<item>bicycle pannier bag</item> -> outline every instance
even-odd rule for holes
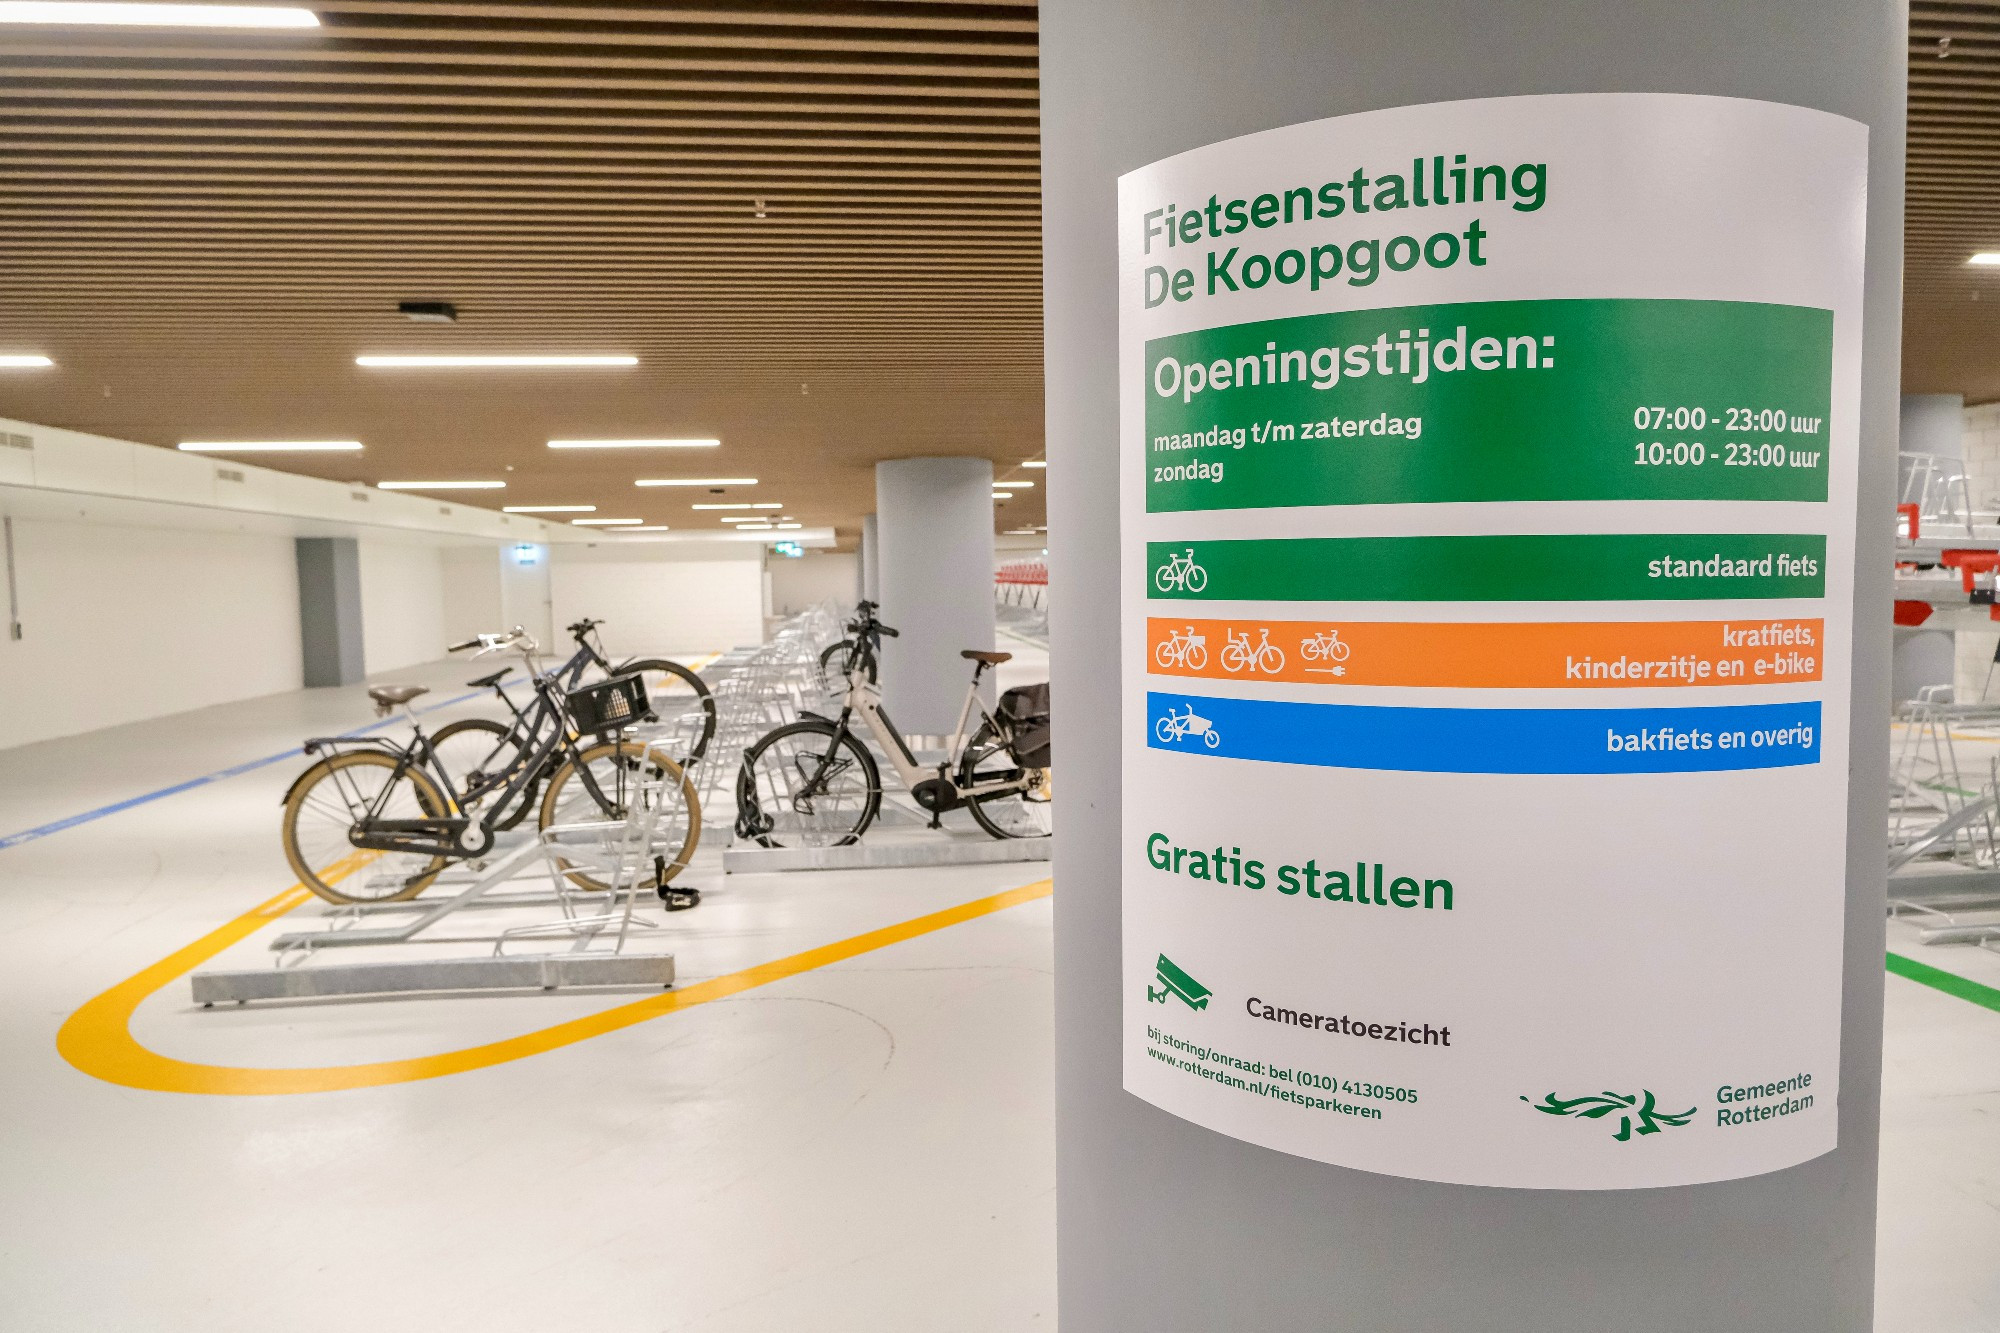
[[[567,694],[567,705],[576,728],[580,733],[604,735],[653,718],[642,677],[633,673],[582,687]]]
[[[1051,743],[1049,684],[1044,682],[1005,691],[1000,701],[1000,714],[1012,724],[1013,738],[1011,749],[1017,762],[1027,768],[1050,767]]]

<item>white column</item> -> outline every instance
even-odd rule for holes
[[[963,649],[990,649],[994,646],[992,465],[987,459],[958,457],[896,460],[877,464],[878,587],[882,621],[899,630],[900,638],[885,640],[881,675],[886,707],[905,734],[937,735],[949,732],[961,707],[971,668],[959,655]]]
[[[1883,811],[1889,669],[1890,531],[1897,407],[1907,9],[1868,0],[1414,0],[1374,5],[1324,0],[1220,0],[1167,7],[1135,0],[1048,0],[1040,7],[1048,455],[1065,484],[1050,495],[1051,549],[1064,577],[1051,657],[1064,734],[1055,957],[1059,1319],[1066,1333],[1352,1328],[1388,1333],[1747,1329],[1770,1333],[1863,1333],[1871,1324],[1883,980]],[[1121,878],[1126,846],[1149,831],[1121,826],[1120,729],[1139,726],[1120,690],[1120,425],[1118,177],[1174,154],[1256,131],[1376,108],[1519,94],[1625,91],[1705,94],[1803,105],[1858,120],[1870,130],[1852,699],[1830,698],[1851,727],[1838,1148],[1771,1175],[1668,1188],[1587,1192],[1453,1186],[1329,1166],[1246,1143],[1163,1112],[1124,1091]],[[1521,976],[1554,1006],[1591,1003],[1548,976]],[[1366,1054],[1333,1044],[1327,1067],[1366,1069]],[[1228,760],[1189,766],[1227,792]],[[1295,820],[1308,837],[1329,813],[1301,805]],[[1453,812],[1438,809],[1437,840],[1453,838]]]

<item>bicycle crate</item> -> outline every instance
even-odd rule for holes
[[[642,676],[631,674],[580,687],[566,694],[566,703],[575,727],[580,733],[605,735],[654,718]]]

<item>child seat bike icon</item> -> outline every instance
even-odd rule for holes
[[[1198,593],[1205,588],[1207,576],[1205,570],[1194,561],[1194,551],[1191,547],[1181,554],[1171,555],[1167,564],[1163,565],[1155,572],[1156,587],[1163,592],[1182,590]]]
[[[1197,671],[1205,667],[1207,660],[1204,636],[1196,634],[1192,625],[1188,625],[1185,630],[1172,631],[1168,639],[1161,643],[1156,650],[1156,659],[1160,668],[1179,668]]]
[[[1190,736],[1200,736],[1208,749],[1219,748],[1220,738],[1211,721],[1197,716],[1189,705],[1185,714],[1175,714],[1171,709],[1156,722],[1156,734],[1162,743],[1173,743]]]
[[[1284,654],[1276,645],[1269,643],[1269,628],[1261,628],[1258,643],[1253,647],[1250,642],[1247,631],[1228,631],[1228,642],[1221,654],[1221,664],[1226,671],[1239,672],[1255,670],[1275,675],[1284,668],[1285,660]]]

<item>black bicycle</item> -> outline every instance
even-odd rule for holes
[[[540,803],[539,827],[624,817],[632,794],[663,775],[682,807],[660,826],[668,831],[655,864],[659,890],[689,862],[701,831],[698,798],[682,766],[647,756],[643,745],[619,733],[654,716],[640,675],[625,675],[571,688],[562,672],[536,672],[534,641],[518,629],[506,635],[486,635],[455,646],[450,651],[518,649],[529,664],[535,699],[518,713],[520,745],[511,762],[486,773],[455,772],[411,713],[412,738],[406,743],[383,737],[324,737],[307,740],[304,752],[317,758],[285,794],[282,835],[286,856],[300,883],[325,900],[343,904],[399,901],[419,895],[452,861],[480,858],[492,849],[496,834],[548,775]],[[428,692],[425,686],[391,685],[368,690],[380,717]],[[582,889],[603,891],[608,886],[558,860],[570,881]]]
[[[571,657],[552,674],[564,690],[576,689],[592,678],[640,675],[653,710],[665,720],[698,717],[692,745],[677,761],[686,771],[701,760],[715,732],[717,711],[713,695],[697,673],[679,662],[658,658],[635,659],[613,666],[605,657],[595,634],[604,621],[585,618],[566,627],[577,647]],[[507,789],[495,779],[512,773],[532,748],[528,713],[511,699],[502,682],[514,669],[510,667],[467,683],[471,688],[491,688],[512,716],[507,724],[484,718],[461,719],[441,727],[430,740],[449,772],[465,775],[459,794],[463,805],[470,809]],[[503,807],[495,827],[505,831],[518,825],[534,807],[538,786],[549,770],[545,768]]]

